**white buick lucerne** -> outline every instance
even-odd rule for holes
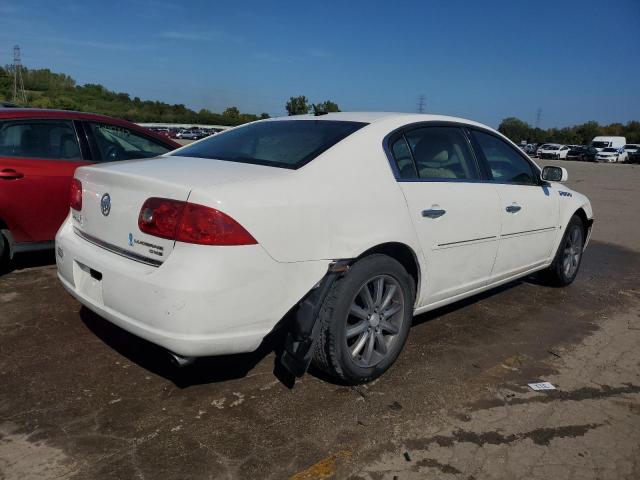
[[[575,279],[593,222],[589,199],[559,183],[567,179],[566,169],[555,167],[540,169],[514,143],[487,126],[458,118],[429,115],[380,113],[332,113],[271,119],[247,124],[205,139],[155,159],[102,164],[78,169],[72,184],[70,214],[55,238],[58,275],[65,288],[85,306],[124,329],[164,347],[183,363],[196,357],[253,351],[274,328],[286,329],[281,362],[296,375],[302,375],[311,362],[346,384],[366,382],[382,374],[397,358],[407,337],[413,316],[536,272],[554,285],[568,285]]]

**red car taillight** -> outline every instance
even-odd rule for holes
[[[70,192],[70,207],[77,211],[82,211],[82,186],[81,182],[77,179],[73,178],[71,183]]]
[[[215,209],[201,205],[161,198],[151,198],[146,200],[141,209],[138,221],[139,229],[145,233],[163,238],[172,239],[183,242],[207,245],[229,246],[234,245],[252,245],[257,243],[253,236],[231,217]]]

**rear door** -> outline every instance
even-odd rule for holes
[[[465,132],[458,126],[445,124],[440,126],[422,126],[401,132],[390,138],[389,147],[395,162],[394,169],[407,203],[411,218],[426,259],[425,290],[419,306],[432,303],[455,296],[485,285],[488,281],[498,248],[499,220],[498,215],[499,199],[493,184],[481,182],[481,173]]]
[[[552,254],[553,245],[558,234],[559,208],[559,196],[553,186],[540,181],[538,169],[515,148],[498,136],[488,131],[477,129],[470,129],[477,155],[481,160],[488,177],[495,187],[500,197],[500,243],[491,279],[496,281],[513,276],[547,262]]]
[[[16,242],[39,242],[52,241],[56,233],[69,211],[69,199],[70,183],[76,168],[90,163],[83,159],[74,123],[69,120],[57,119],[0,120],[0,218],[6,222]]]

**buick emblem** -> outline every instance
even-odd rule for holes
[[[104,216],[108,216],[110,212],[111,204],[110,196],[107,192],[102,196],[100,204],[101,212]]]

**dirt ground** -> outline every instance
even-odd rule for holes
[[[596,220],[594,233],[575,284],[565,289],[547,288],[529,279],[416,318],[406,346],[396,365],[382,378],[366,386],[351,388],[330,383],[316,374],[308,374],[290,390],[273,375],[274,355],[268,345],[254,354],[208,359],[181,371],[171,367],[161,350],[120,330],[80,306],[58,283],[51,253],[18,257],[15,271],[0,277],[0,479],[156,479],[255,478],[308,480],[325,478],[378,479],[640,479],[640,230],[638,210],[640,203],[640,166],[561,162],[570,172],[570,186],[591,196]],[[557,391],[532,392],[525,384],[542,380],[554,383]]]

